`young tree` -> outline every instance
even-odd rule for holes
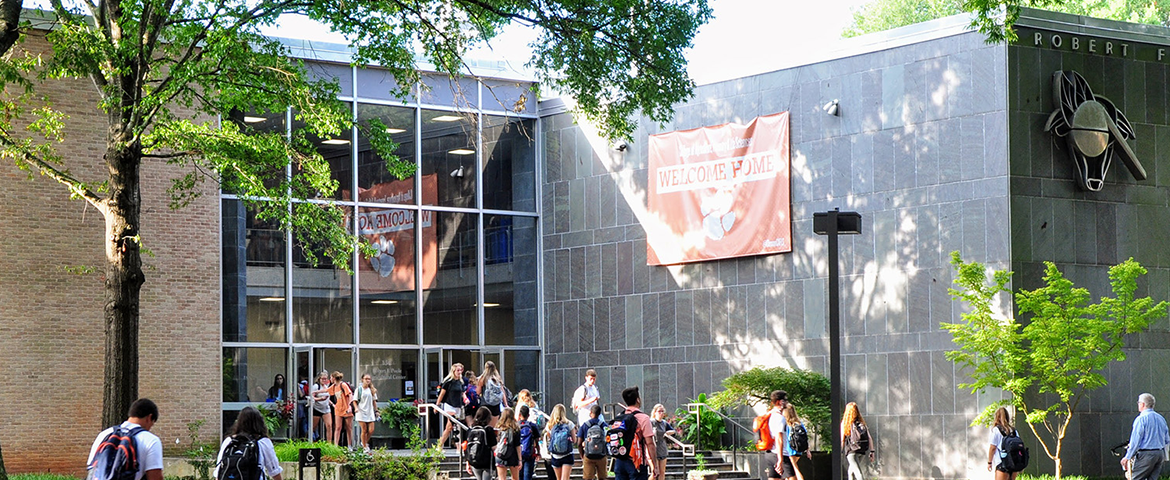
[[[980,393],[991,387],[1010,393],[1012,398],[992,403],[975,420],[972,425],[992,425],[995,409],[1004,405],[1014,406],[1055,464],[1055,475],[1058,480],[1062,473],[1062,448],[1067,430],[1080,403],[1087,393],[1107,384],[1102,370],[1111,362],[1125,360],[1124,341],[1126,335],[1145,330],[1153,320],[1166,315],[1168,302],[1155,303],[1150,297],[1135,298],[1138,277],[1148,272],[1132,258],[1108,270],[1113,297],[1102,297],[1098,303],[1091,303],[1087,289],[1074,287],[1051,262],[1046,262],[1045,286],[1031,291],[1021,290],[1013,296],[1019,312],[1028,321],[1022,322],[998,312],[997,306],[1009,311],[1011,271],[995,271],[989,280],[986,266],[976,262],[964,262],[958,252],[953,252],[952,263],[956,267],[955,289],[949,290],[952,296],[969,308],[958,323],[943,323],[942,327],[953,335],[957,349],[946,353],[947,358],[970,371],[971,382],[959,386]]]
[[[766,405],[770,403],[770,393],[775,390],[785,390],[799,416],[807,420],[809,427],[819,438],[830,433],[831,409],[830,400],[831,386],[829,378],[819,373],[808,370],[779,367],[766,368],[757,367],[732,375],[721,382],[725,390],[717,393],[709,398],[710,405],[717,408],[724,408],[740,406]]]
[[[353,127],[351,113],[336,100],[336,81],[312,79],[280,43],[258,33],[282,14],[301,14],[327,25],[350,38],[356,63],[378,63],[400,82],[394,92],[403,98],[419,77],[415,60],[421,55],[450,76],[466,73],[462,54],[510,23],[528,24],[540,32],[531,62],[542,82],[576,98],[579,111],[613,137],[627,136],[634,128],[631,117],[638,110],[657,122],[670,118],[672,105],[690,96],[692,87],[682,55],[699,27],[712,16],[706,0],[378,0],[359,1],[277,0],[54,0],[41,25],[19,24],[21,0],[0,0],[0,80],[5,88],[0,107],[0,153],[32,176],[39,174],[60,183],[73,197],[88,202],[105,217],[106,357],[102,420],[107,426],[119,422],[137,395],[139,295],[146,278],[142,266],[140,168],[145,158],[172,163],[189,171],[171,188],[172,208],[194,200],[201,182],[214,181],[258,211],[259,218],[290,228],[302,244],[322,245],[320,252],[346,267],[357,240],[343,228],[341,209],[332,204],[297,201],[308,198],[329,198],[337,186],[310,139],[330,138]],[[83,79],[91,83],[101,101],[92,107],[106,117],[106,146],[100,157],[63,159],[55,148],[70,117],[56,110],[37,86],[59,79]],[[307,126],[289,141],[283,135],[254,132],[246,123],[215,120],[242,112],[288,108]],[[34,29],[41,31],[53,51],[43,59],[13,46],[18,38]],[[380,124],[357,125],[383,157],[392,158],[393,143]],[[86,161],[102,165],[103,177],[85,178],[69,169]],[[388,161],[389,170],[406,177],[413,167]]]

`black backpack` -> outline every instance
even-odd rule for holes
[[[508,459],[510,447],[509,445],[511,437],[511,432],[504,430],[498,430],[497,444],[494,451],[494,456],[501,461]]]
[[[471,466],[482,469],[491,467],[492,459],[492,452],[488,445],[488,439],[486,429],[479,426],[475,426],[470,429],[468,435],[468,444],[467,448],[468,456],[468,461]]]
[[[806,452],[809,446],[807,431],[801,422],[790,428],[790,434],[788,440],[790,448],[798,454],[802,454]]]
[[[850,441],[856,447],[856,451],[863,453],[868,453],[870,450],[870,437],[865,424],[861,422],[854,422],[851,430]]]
[[[642,441],[637,438],[638,424],[636,416],[639,412],[618,415],[613,421],[606,434],[607,442],[607,452],[609,456],[627,460],[641,457]]]
[[[1029,459],[1029,452],[1019,436],[1017,431],[1013,430],[1010,434],[1004,436],[999,447],[1000,465],[1003,471],[1011,473],[1022,471],[1027,467]]]
[[[602,421],[594,419],[592,425],[587,429],[583,444],[584,455],[590,459],[599,459],[604,458],[607,452],[606,431]]]
[[[93,480],[135,480],[139,467],[137,456],[137,445],[134,437],[145,429],[138,427],[128,429],[117,426],[103,439],[93,457],[93,461],[89,467],[93,472]]]
[[[246,435],[235,435],[223,452],[216,474],[217,480],[262,480],[263,472],[260,466],[260,456],[257,441]]]

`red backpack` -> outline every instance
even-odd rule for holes
[[[753,426],[753,430],[757,435],[756,448],[760,451],[772,451],[775,441],[774,437],[770,430],[770,418],[772,411],[770,410],[762,415],[756,417]]]

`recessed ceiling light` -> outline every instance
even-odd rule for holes
[[[468,149],[464,149],[460,148],[462,149],[454,149],[449,151],[448,153],[455,155],[468,155],[473,154],[476,152],[473,150]]]
[[[463,117],[455,115],[442,115],[433,118],[432,121],[441,122],[449,122],[460,121]]]
[[[262,122],[267,120],[267,118],[265,117],[249,116],[244,116],[243,120],[247,123],[257,123]]]
[[[486,302],[482,305],[486,308],[499,307],[500,305],[501,304],[497,303]],[[476,307],[479,304],[475,304]]]
[[[407,131],[405,129],[397,128],[389,128],[389,127],[385,129],[385,133],[390,134],[394,134],[403,133]]]
[[[327,145],[345,145],[350,144],[350,141],[345,139],[329,139],[321,142],[322,144]]]
[[[396,300],[375,300],[371,301],[372,304],[387,305],[400,303]]]
[[[258,300],[261,302],[282,302],[286,299],[283,297],[263,297]]]

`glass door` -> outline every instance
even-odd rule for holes
[[[314,380],[311,347],[300,346],[302,347],[294,347],[294,359],[293,363],[296,373],[295,377],[296,381],[295,398],[297,402],[297,406],[293,425],[295,425],[294,436],[301,439],[308,438],[309,427],[312,421],[310,400],[307,395]]]

